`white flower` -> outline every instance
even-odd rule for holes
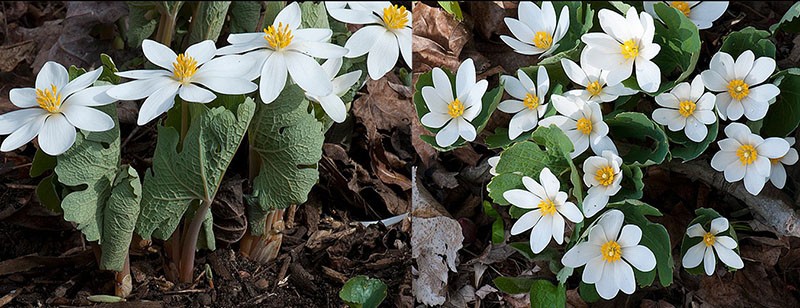
[[[745,188],[749,193],[756,195],[760,192],[771,173],[770,159],[776,159],[787,155],[789,148],[789,143],[784,139],[773,137],[765,139],[751,132],[746,125],[739,123],[731,123],[724,130],[727,138],[717,142],[721,150],[712,157],[711,166],[718,171],[724,171],[725,180],[732,183],[744,179]]]
[[[551,98],[553,105],[560,115],[556,115],[545,118],[540,121],[540,126],[549,126],[553,123],[562,130],[572,142],[574,146],[574,150],[570,155],[572,159],[583,153],[589,146],[595,154],[599,154],[606,150],[617,152],[616,146],[607,135],[609,131],[608,125],[604,123],[599,104],[596,102],[586,102],[582,98],[575,96],[568,96],[552,95]]]
[[[388,1],[379,1],[377,2],[325,2],[326,7],[331,17],[340,21],[351,24],[363,24],[367,25],[356,31],[347,41],[344,47],[349,50],[345,57],[352,58],[367,54],[367,67],[370,78],[376,80],[380,78],[393,68],[398,59],[398,49],[409,68],[412,62],[412,15],[404,6],[393,5]]]
[[[361,71],[359,70],[347,73],[340,76],[336,77],[342,65],[342,58],[335,58],[327,60],[322,66],[323,69],[332,82],[333,86],[333,92],[326,96],[319,96],[306,92],[306,96],[311,100],[319,103],[328,116],[339,124],[345,120],[347,113],[345,105],[341,98],[359,79],[361,75]]]
[[[623,176],[620,168],[623,162],[621,158],[611,151],[603,151],[602,156],[593,156],[586,159],[583,164],[583,169],[584,173],[583,178],[584,183],[589,187],[586,198],[583,201],[583,212],[586,217],[592,217],[607,205],[610,196],[615,195],[621,188],[620,184]]]
[[[49,61],[44,64],[35,81],[35,88],[18,88],[10,90],[9,99],[14,105],[23,109],[0,115],[0,135],[7,135],[0,148],[4,152],[14,150],[27,143],[37,136],[41,150],[50,155],[56,156],[62,154],[74,144],[76,136],[76,127],[83,130],[97,132],[109,130],[115,126],[113,119],[107,114],[91,107],[105,105],[117,101],[105,94],[111,86],[90,86],[98,79],[102,72],[102,68],[85,73],[70,82],[67,69],[55,62]]]
[[[778,158],[770,158],[771,166],[771,172],[768,179],[772,182],[775,187],[781,189],[785,186],[786,178],[786,171],[783,165],[794,165],[798,160],[798,151],[794,148],[792,148],[796,141],[794,137],[788,137],[783,139],[786,140],[790,147],[788,151],[785,155]]]
[[[587,58],[586,48],[581,53],[580,66],[574,62],[565,58],[561,60],[562,66],[569,79],[585,88],[567,91],[566,94],[578,96],[587,101],[594,101],[599,103],[615,101],[619,96],[628,96],[637,93],[637,91],[630,89],[619,83],[612,86],[608,86],[606,81],[609,71],[605,71],[597,68],[591,65],[586,65],[589,61]]]
[[[701,30],[710,28],[715,20],[721,17],[725,12],[728,6],[728,1],[644,1],[644,8],[646,12],[657,18],[654,8],[655,3],[661,2],[678,10],[681,12]]]
[[[702,241],[688,249],[683,257],[682,261],[684,268],[694,268],[703,263],[705,272],[709,277],[713,273],[716,266],[715,252],[722,262],[728,266],[733,268],[740,269],[744,266],[742,259],[733,251],[738,245],[736,241],[730,236],[719,236],[718,234],[729,229],[729,223],[727,219],[719,216],[711,221],[710,232],[706,232],[704,228],[699,224],[694,224],[687,229],[687,234],[690,238],[703,237]]]
[[[776,67],[776,63],[774,59],[766,57],[755,58],[753,51],[747,50],[738,57],[735,62],[730,54],[719,52],[712,57],[709,69],[701,73],[705,85],[710,91],[721,92],[716,95],[716,102],[719,115],[722,120],[738,120],[744,114],[748,120],[755,121],[764,118],[769,107],[769,101],[775,98],[780,93],[780,89],[771,83],[756,86],[766,81],[774,71]]]
[[[152,63],[164,69],[146,70],[135,70],[115,73],[116,75],[136,80],[114,86],[108,91],[108,95],[120,100],[137,100],[147,97],[139,113],[137,121],[138,125],[144,125],[168,110],[174,105],[175,95],[188,102],[205,103],[213,101],[217,96],[207,89],[224,94],[244,94],[256,90],[257,86],[248,79],[240,77],[244,71],[249,70],[253,63],[243,56],[230,56],[213,59],[216,49],[214,42],[209,40],[203,41],[188,47],[184,53],[176,55],[170,48],[152,40],[143,40],[142,47],[145,57]],[[208,89],[199,86],[204,86]]]
[[[230,45],[219,49],[216,53],[222,55],[249,52],[245,55],[256,61],[251,70],[243,75],[253,79],[260,76],[259,93],[263,103],[270,103],[275,100],[285,86],[288,77],[305,91],[318,96],[326,96],[333,92],[333,86],[329,78],[315,58],[330,59],[344,56],[348,52],[345,48],[329,43],[332,33],[330,29],[311,28],[307,29],[298,29],[301,23],[301,11],[297,2],[293,2],[278,13],[272,25],[266,28],[264,32],[232,34],[227,38]]]
[[[582,275],[582,282],[594,284],[599,295],[605,299],[610,299],[616,296],[619,290],[627,294],[632,294],[636,288],[636,282],[632,266],[642,272],[648,272],[654,269],[656,265],[656,260],[652,251],[643,245],[639,245],[642,235],[641,229],[637,226],[629,224],[623,227],[624,214],[618,210],[611,210],[600,217],[596,225],[591,228],[587,241],[577,244],[562,257],[562,262],[565,266],[575,268],[586,265]]]
[[[630,7],[625,17],[608,9],[603,9],[598,13],[600,25],[605,33],[588,33],[583,35],[581,39],[587,46],[587,62],[582,65],[591,65],[609,71],[606,81],[609,85],[615,85],[630,77],[635,65],[636,77],[639,87],[646,92],[656,92],[661,84],[661,72],[659,67],[651,61],[659,52],[661,47],[653,42],[655,28],[652,17],[648,14],[642,11],[638,17],[635,7]]]
[[[558,41],[563,38],[569,27],[569,15],[568,6],[563,6],[557,23],[554,7],[551,2],[547,1],[543,2],[541,9],[531,1],[519,2],[518,11],[518,19],[508,18],[503,19],[514,37],[503,35],[499,36],[506,44],[513,48],[515,52],[526,55],[534,55],[541,54],[539,58],[552,54],[559,46]]]
[[[435,136],[437,144],[442,147],[448,147],[457,141],[459,136],[468,141],[473,141],[477,134],[475,127],[470,123],[480,112],[482,108],[482,98],[488,86],[488,82],[484,80],[476,82],[475,66],[472,59],[467,59],[460,65],[456,74],[455,95],[449,78],[440,68],[434,68],[432,74],[434,86],[427,86],[422,88],[422,96],[430,113],[424,115],[421,119],[421,123],[427,127],[438,128],[443,127]]]
[[[515,114],[510,121],[509,128],[509,137],[512,141],[524,132],[529,131],[536,127],[540,118],[545,114],[547,107],[545,100],[549,86],[549,79],[545,66],[540,66],[537,75],[537,83],[535,84],[525,72],[521,69],[517,71],[518,79],[507,75],[501,76],[500,79],[506,90],[514,99],[505,100],[498,105],[498,109],[504,112]]]
[[[530,242],[531,250],[535,253],[539,253],[545,248],[552,237],[559,245],[563,242],[565,223],[564,218],[576,223],[582,222],[583,217],[580,211],[574,203],[566,201],[568,197],[567,193],[560,191],[560,182],[546,166],[539,175],[541,185],[531,178],[526,176],[522,178],[525,189],[512,189],[503,193],[503,197],[512,204],[520,208],[532,210],[521,216],[511,228],[511,234],[516,235],[531,229]]]
[[[691,140],[695,142],[700,142],[706,138],[708,131],[707,125],[712,124],[717,120],[713,110],[714,107],[715,97],[712,93],[704,93],[705,88],[701,76],[697,75],[693,80],[691,84],[684,82],[677,85],[668,93],[662,93],[655,97],[655,101],[661,106],[667,108],[659,108],[654,111],[652,116],[654,121],[662,125],[668,126],[669,130],[674,131],[684,130],[685,135]]]
[[[498,174],[496,170],[497,164],[498,164],[500,159],[500,155],[498,155],[487,159],[487,161],[491,168],[490,167],[489,173],[493,176],[497,176]]]

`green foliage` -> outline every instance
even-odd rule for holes
[[[494,220],[492,224],[492,244],[500,244],[504,242],[505,238],[505,233],[504,222],[502,217],[492,206],[488,201],[483,201],[483,207],[484,211],[487,216]]]
[[[155,2],[141,1],[127,1],[129,11],[128,18],[128,27],[125,33],[127,41],[129,47],[137,48],[141,46],[143,40],[151,36],[156,29],[159,15]]]
[[[37,177],[54,168],[56,164],[56,157],[49,155],[40,149],[37,149],[33,159],[31,167],[28,174],[32,177]]]
[[[614,117],[605,119],[605,121],[609,127],[609,134],[617,147],[621,156],[626,163],[635,166],[648,166],[662,163],[669,153],[669,146],[666,134],[662,128],[651,120],[644,114],[636,112],[623,112],[615,115]]]
[[[551,307],[562,308],[566,306],[566,288],[564,284],[560,284],[556,285],[545,279],[537,279],[533,281],[530,290],[530,307]]]
[[[712,220],[722,216],[713,209],[707,208],[701,208],[694,210],[697,217],[690,222],[687,226],[687,228],[696,224],[700,224],[706,231],[710,231],[710,224]],[[687,250],[693,246],[701,242],[704,238],[700,237],[690,238],[688,234],[684,233],[681,244],[681,257],[685,255]],[[694,275],[705,275],[703,265],[703,263],[694,268],[685,268],[686,271]],[[721,236],[728,235],[738,242],[738,239],[735,231],[732,225],[727,230],[718,234],[717,236]],[[733,250],[739,253],[739,248],[738,246]],[[734,271],[735,269],[729,267],[729,271]]]
[[[258,203],[258,209],[250,209],[253,214],[262,213],[249,218],[251,222],[251,232],[256,235],[262,234],[264,227],[258,228],[263,222],[263,215],[275,209],[286,208],[293,204],[300,204],[306,201],[309,192],[318,179],[317,164],[321,157],[324,138],[322,126],[308,110],[308,102],[299,86],[292,85],[285,88],[279,97],[271,104],[259,104],[249,130],[250,149],[257,154],[261,162],[258,176],[253,180],[253,194]]]
[[[553,5],[556,15],[560,17],[560,13],[563,7],[567,5],[569,12],[569,26],[563,38],[558,43],[559,45],[553,54],[553,56],[543,60],[538,64],[545,65],[548,61],[560,62],[560,55],[569,53],[579,49],[581,44],[580,37],[591,29],[593,25],[593,20],[595,13],[589,2],[575,1],[553,1]],[[548,66],[548,72],[552,69]]]
[[[621,169],[623,174],[623,178],[620,184],[621,188],[617,194],[611,197],[611,201],[621,201],[627,199],[638,199],[642,198],[644,185],[643,180],[643,173],[640,167],[622,164]]]
[[[601,299],[599,295],[596,290],[595,284],[588,284],[581,281],[579,284],[579,294],[584,301],[588,303],[593,303],[598,301]]]
[[[527,293],[530,291],[535,279],[531,278],[519,277],[508,277],[500,276],[492,280],[496,288],[501,291],[510,294],[520,294]]]
[[[659,90],[650,95],[655,95],[673,88],[677,84],[685,80],[693,72],[700,53],[701,43],[697,26],[681,12],[662,3],[656,3],[653,8],[661,21],[655,20],[655,34],[653,42],[661,46],[661,50],[652,61],[660,67],[662,75],[666,77],[666,82],[662,82]],[[634,77],[633,78],[626,80],[625,85],[632,89],[639,89]]]
[[[137,173],[134,168],[127,166],[120,169],[115,178],[103,215],[104,219],[101,243],[102,249],[100,268],[105,269],[121,270],[128,255],[128,251],[139,212],[142,193],[142,187]]]
[[[118,84],[120,81],[120,77],[114,74],[119,71],[118,70],[112,58],[105,53],[101,53],[100,57],[103,69],[103,71],[99,77],[97,81],[103,81],[108,82],[112,84]]]
[[[800,123],[800,68],[791,68],[786,70],[779,72],[775,80],[775,84],[779,87],[781,92],[777,97],[775,103],[770,106],[767,114],[763,120],[763,125],[761,135],[765,137],[784,137],[789,135],[797,128]]]
[[[489,118],[496,108],[503,95],[503,85],[486,92],[482,98],[482,108],[480,114],[470,122],[476,129],[476,133],[480,134],[488,122]],[[425,103],[421,93],[421,89],[426,86],[433,86],[432,71],[420,75],[415,86],[414,102],[419,120],[426,114],[430,112]],[[439,146],[435,140],[434,136],[423,135],[419,138],[440,151],[447,151],[455,149],[466,144],[466,140],[460,137],[453,145],[445,148]],[[444,68],[443,70],[449,78],[452,85],[455,85],[455,75]],[[438,133],[442,128],[433,128],[422,126],[433,133]]]
[[[319,3],[315,3],[311,1],[307,1],[300,3],[301,12],[302,16],[302,21],[301,28],[324,28],[329,29],[330,27],[328,20],[327,10],[326,9],[324,3],[320,2]]]
[[[461,21],[465,18],[463,18],[463,14],[459,4],[458,1],[438,1],[438,4],[447,12],[453,15],[457,21]]]
[[[387,285],[379,279],[374,279],[363,275],[359,275],[348,280],[340,291],[339,293],[339,297],[352,308],[374,308],[379,306],[383,301],[387,294]]]
[[[197,3],[197,7],[192,19],[189,30],[187,46],[206,40],[210,40],[216,42],[219,36],[226,18],[229,6],[231,5],[231,1],[203,1]]]
[[[692,160],[698,157],[707,149],[709,145],[715,141],[719,131],[719,121],[715,121],[712,125],[708,126],[708,133],[705,139],[698,143],[688,139],[683,131],[673,132],[665,130],[670,141],[672,141],[675,145],[670,150],[671,156],[682,159],[684,162]]]
[[[266,1],[266,8],[264,16],[264,20],[263,25],[271,25],[274,21],[279,12],[286,6],[286,1]]]
[[[135,231],[147,240],[153,236],[160,239],[169,238],[189,208],[198,205],[198,201],[211,202],[214,198],[222,178],[242,139],[255,110],[255,104],[252,99],[246,98],[235,111],[220,107],[205,110],[193,119],[183,143],[182,151],[178,152],[179,135],[177,129],[162,126],[158,128],[158,139],[153,161],[153,167],[146,172],[143,190],[142,208]],[[213,234],[209,223],[204,223],[206,239]],[[198,244],[213,249],[213,242]]]
[[[642,237],[639,244],[647,247],[654,253],[657,263],[656,270],[648,272],[642,272],[634,267],[634,272],[637,282],[641,286],[648,286],[652,284],[655,279],[657,273],[661,285],[666,287],[672,283],[673,279],[673,269],[674,265],[671,252],[671,247],[669,235],[666,229],[663,225],[651,222],[645,216],[662,216],[661,212],[656,208],[637,200],[628,200],[621,202],[608,204],[608,207],[618,209],[624,213],[626,222],[638,226],[642,232]]]
[[[60,206],[61,200],[56,190],[57,179],[55,179],[55,175],[49,175],[41,180],[37,186],[35,192],[40,203],[48,209],[56,213],[62,213],[63,211]]]
[[[527,132],[523,133],[515,139],[511,140],[508,133],[509,129],[504,127],[497,127],[492,135],[487,136],[484,141],[489,149],[506,148],[513,144],[524,141],[530,139],[532,132]]]
[[[778,30],[781,30],[790,33],[796,33],[800,32],[800,19],[797,17],[800,16],[800,2],[795,2],[789,9],[782,17],[780,21],[770,26],[769,29],[773,34]]]
[[[720,49],[720,50],[729,54],[735,59],[743,52],[747,50],[752,50],[756,58],[767,56],[765,57],[775,58],[776,52],[776,45],[769,39],[770,35],[769,31],[759,30],[751,26],[749,26],[741,30],[732,32],[726,36]]]
[[[262,3],[253,1],[234,1],[230,4],[229,11],[230,18],[229,29],[230,33],[239,33],[256,32],[261,29],[255,29],[261,17],[261,13]]]

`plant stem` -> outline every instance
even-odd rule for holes
[[[203,200],[194,215],[183,238],[183,245],[180,266],[179,277],[180,281],[185,283],[192,282],[193,276],[193,270],[195,255],[197,241],[199,236],[200,230],[207,214],[212,203],[212,199]]]
[[[182,145],[185,139],[189,126],[189,116],[188,103],[182,99],[178,98],[180,100],[181,104],[181,121],[179,145],[180,144]]]
[[[115,295],[122,298],[125,298],[129,296],[132,290],[132,278],[130,274],[130,260],[129,255],[127,255],[123,267],[121,271],[115,273]]]
[[[175,30],[177,15],[183,2],[176,2],[174,6],[171,9],[166,7],[164,4],[159,4],[158,7],[160,14],[160,19],[159,26],[156,37],[156,40],[168,47],[171,45],[173,33],[175,32]]]

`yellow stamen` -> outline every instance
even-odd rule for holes
[[[749,95],[749,85],[744,82],[744,81],[740,79],[736,79],[729,82],[728,91],[731,97],[737,100],[741,100],[745,98]]]
[[[602,168],[601,168],[596,171],[595,178],[600,184],[604,186],[608,186],[612,184],[614,180],[615,176],[613,168],[608,165]]]
[[[634,59],[638,56],[639,52],[639,47],[637,42],[636,42],[632,39],[630,39],[620,45],[621,52],[623,56],[626,60],[630,60]]]
[[[598,80],[593,82],[589,83],[586,89],[590,94],[590,96],[594,97],[595,96],[599,96],[601,93],[603,88],[600,84]]]
[[[617,242],[612,240],[605,243],[601,246],[601,254],[604,261],[611,263],[621,260],[622,252],[621,246]]]
[[[37,102],[42,109],[46,110],[51,113],[55,113],[59,112],[62,102],[62,98],[60,94],[58,94],[58,90],[56,86],[51,84],[51,88],[49,89],[45,88],[44,90],[36,89],[36,98]]]
[[[703,237],[703,241],[707,247],[712,247],[716,240],[715,235],[709,232],[706,232]]]
[[[525,98],[523,101],[524,106],[531,110],[536,109],[539,105],[539,97],[530,93],[527,93]]]
[[[392,5],[383,9],[383,14],[382,18],[384,23],[387,28],[393,30],[400,29],[406,26],[408,22],[408,13],[405,7],[396,5]]]
[[[460,116],[464,114],[465,106],[461,103],[459,99],[456,99],[454,100],[448,104],[448,114],[452,117],[450,118],[455,118]]]
[[[547,199],[549,200],[542,200],[539,204],[538,206],[541,210],[543,216],[551,215],[555,214],[557,210],[555,205],[552,200]]]
[[[756,149],[752,145],[744,144],[737,149],[736,154],[739,158],[740,162],[745,166],[753,163],[757,159],[758,153]]]
[[[533,40],[534,45],[538,48],[543,49],[547,49],[551,47],[553,42],[553,38],[551,34],[547,32],[541,31],[535,33]]]
[[[576,126],[577,130],[581,132],[586,135],[589,135],[592,131],[593,129],[591,120],[587,118],[582,118],[577,121]]]
[[[691,10],[690,6],[687,2],[683,1],[671,1],[670,6],[681,11],[687,18],[689,15]]]
[[[190,81],[191,77],[196,73],[197,67],[197,61],[192,57],[187,56],[184,54],[179,54],[173,64],[173,77],[181,83],[184,84]]]
[[[274,50],[281,50],[287,47],[291,43],[293,36],[288,24],[284,24],[281,22],[279,22],[278,26],[270,25],[268,28],[264,29],[265,34],[264,38],[268,43]]]
[[[693,101],[686,100],[681,102],[680,101],[678,111],[680,115],[686,118],[692,115],[696,109],[696,105]]]

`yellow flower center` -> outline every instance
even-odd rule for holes
[[[608,186],[612,184],[615,176],[613,168],[608,165],[602,168],[601,168],[596,171],[595,178],[600,184],[604,186]]]
[[[690,6],[687,2],[683,1],[671,1],[670,6],[682,12],[685,16],[689,16],[691,10]]]
[[[603,260],[607,262],[612,263],[620,260],[622,256],[622,251],[621,247],[617,242],[612,240],[605,243],[601,246],[601,252]]]
[[[408,13],[405,7],[396,5],[392,5],[383,9],[383,14],[382,18],[385,25],[388,29],[394,30],[399,29],[405,27],[408,22]]]
[[[465,106],[461,103],[459,99],[456,99],[454,100],[448,104],[448,114],[452,117],[450,118],[455,118],[460,116],[464,114]]]
[[[603,88],[602,85],[600,85],[599,81],[596,81],[589,83],[586,88],[586,90],[591,94],[589,95],[593,97],[595,96],[599,96],[601,93]]]
[[[553,38],[551,34],[547,32],[541,31],[537,31],[534,36],[533,41],[534,45],[538,48],[543,49],[547,49],[551,47],[553,42]]]
[[[621,52],[623,56],[626,60],[630,60],[634,59],[638,56],[639,52],[639,47],[637,43],[632,39],[630,39],[620,45]]]
[[[49,89],[45,88],[44,90],[36,89],[36,98],[37,102],[42,109],[46,110],[51,113],[55,113],[59,112],[60,107],[62,103],[62,98],[60,94],[58,94],[58,90],[56,86],[51,84],[51,88]]]
[[[581,132],[586,135],[588,135],[592,132],[592,128],[593,129],[591,120],[587,118],[582,118],[578,120],[577,121],[576,126],[577,130]]]
[[[745,166],[753,163],[757,158],[758,153],[756,149],[752,145],[746,144],[741,146],[737,149],[736,153],[741,163]]]
[[[271,25],[267,28],[263,30],[265,34],[264,38],[268,43],[274,50],[281,50],[287,47],[291,43],[293,36],[288,24],[284,24],[281,22],[279,22],[278,26]]]
[[[707,247],[712,247],[716,240],[715,235],[709,232],[706,232],[703,237],[703,241]]]
[[[749,85],[744,82],[744,81],[740,79],[729,81],[729,85],[727,86],[730,96],[737,100],[741,100],[747,97],[749,93]]]
[[[694,102],[687,100],[680,102],[678,110],[679,114],[684,117],[688,117],[692,115],[696,109],[696,105]]]
[[[183,84],[187,83],[196,72],[197,68],[197,61],[192,57],[187,56],[183,54],[179,54],[173,64],[173,77],[181,83]]]
[[[555,214],[557,210],[555,205],[552,201],[548,199],[549,200],[542,200],[539,204],[538,206],[541,210],[543,216],[551,215]]]
[[[531,110],[536,109],[539,105],[539,97],[530,93],[527,93],[525,98],[523,101],[524,106]]]

